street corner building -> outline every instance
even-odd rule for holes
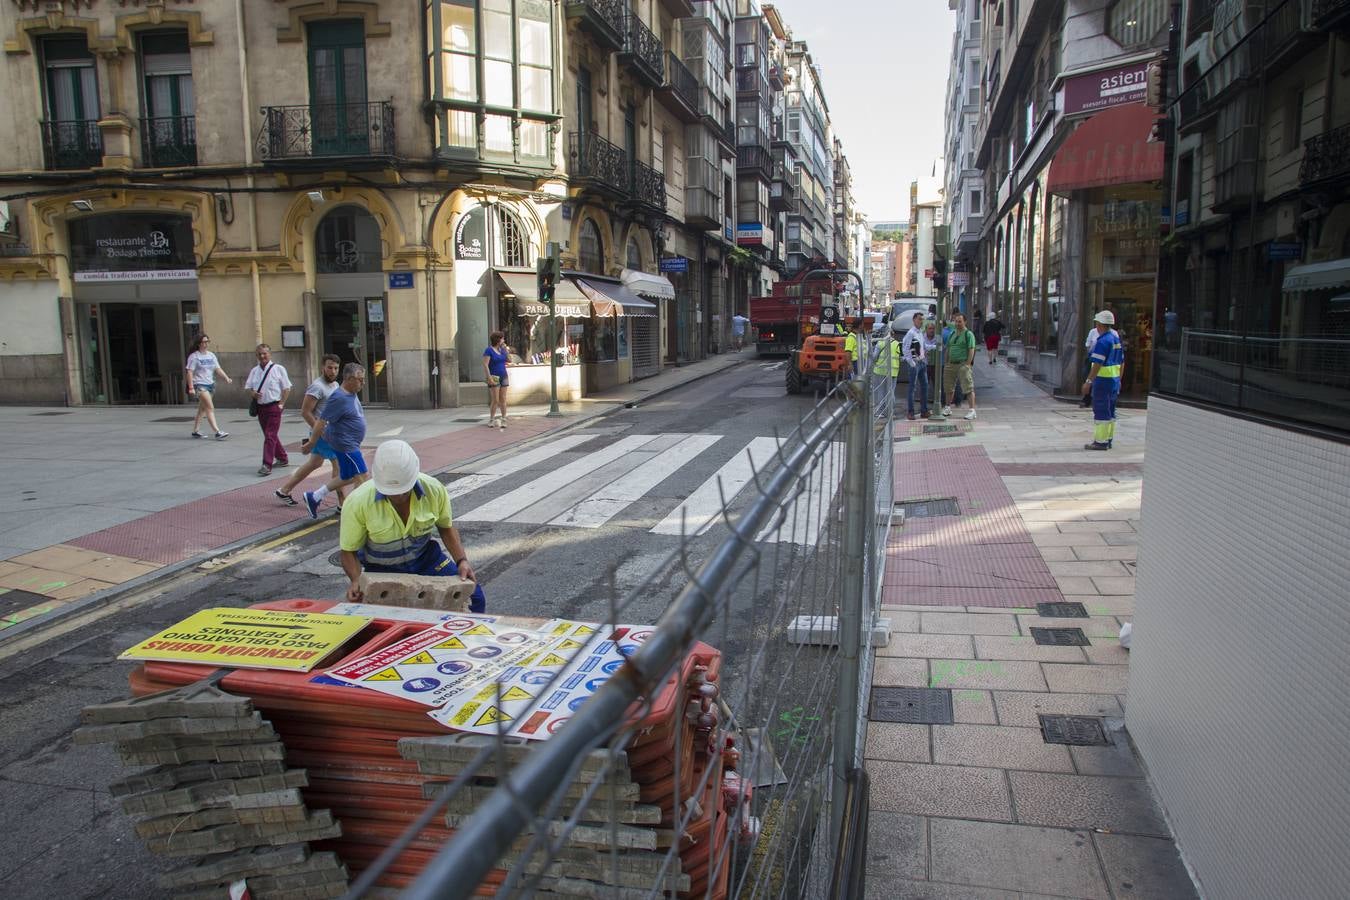
[[[0,109],[14,127],[0,173],[0,402],[73,405],[178,403],[184,399],[183,366],[191,339],[204,331],[235,385],[219,385],[218,403],[244,405],[241,383],[256,344],[265,342],[300,383],[315,376],[326,352],[367,367],[364,403],[430,408],[487,402],[480,361],[491,331],[502,330],[513,352],[512,393],[518,402],[546,399],[555,358],[561,399],[572,399],[729,349],[731,320],[782,268],[781,240],[737,248],[737,142],[732,47],[740,20],[765,21],[749,0],[639,0],[450,0],[422,3],[328,2],[16,2],[1,8]],[[551,243],[561,249],[557,339],[551,343],[533,272]],[[757,158],[745,218],[768,221],[769,160]]]

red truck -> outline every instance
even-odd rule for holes
[[[749,298],[749,314],[752,339],[759,355],[778,354],[787,355],[800,348],[804,337],[819,332],[821,322],[822,294],[833,300],[834,294],[833,278],[819,274],[807,280],[805,270],[791,278],[775,282],[770,295]]]

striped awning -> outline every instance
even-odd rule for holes
[[[514,297],[515,313],[519,316],[548,316],[548,305],[539,301],[535,274],[526,272],[509,272],[497,270],[495,274],[500,294]],[[565,278],[556,286],[554,301],[555,315],[561,317],[591,317],[591,301],[570,279]]]

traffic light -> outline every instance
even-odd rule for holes
[[[560,259],[556,257],[539,257],[536,264],[537,286],[538,298],[541,303],[553,303],[556,286],[561,277],[560,266]]]
[[[947,289],[947,282],[948,260],[941,258],[935,258],[933,261],[933,273],[932,281],[935,290],[943,291]]]

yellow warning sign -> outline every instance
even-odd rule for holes
[[[214,608],[201,611],[126,650],[119,658],[194,663],[225,667],[276,669],[309,672],[371,621],[370,617],[350,616],[255,609]]]
[[[376,681],[400,681],[404,679],[398,672],[396,668],[391,666],[372,675],[368,676],[367,680]]]
[[[452,724],[459,726],[464,726],[481,704],[477,703],[467,703],[452,719]]]
[[[404,664],[413,664],[417,665],[428,664],[434,665],[437,661],[428,652],[422,651],[414,656],[404,660]]]
[[[556,654],[550,653],[543,658],[538,664],[542,666],[557,666],[564,665],[569,661],[565,658],[561,657]]]
[[[579,625],[576,629],[574,633],[579,635],[590,634],[594,632],[594,628],[586,625]]]
[[[461,633],[465,635],[494,636],[494,632],[485,625],[479,624]]]
[[[501,701],[515,701],[533,699],[531,695],[518,686],[513,685],[502,694]]]
[[[571,639],[567,639],[558,644],[555,649],[562,650],[569,650],[582,648],[583,644]]]
[[[480,727],[485,725],[489,725],[504,721],[510,721],[512,717],[504,714],[498,707],[493,706],[487,708],[474,724],[475,727]]]
[[[446,641],[436,645],[433,649],[466,649],[464,642],[457,637],[453,637]]]

